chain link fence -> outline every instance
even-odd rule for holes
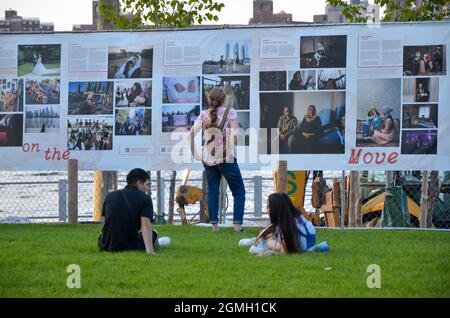
[[[310,177],[306,186],[304,207],[316,225],[334,227],[419,227],[422,210],[427,211],[428,221],[427,227],[442,229],[450,229],[450,173],[438,173],[438,188],[428,187],[428,200],[424,201],[422,176],[420,172],[400,172],[395,181],[396,186],[386,188],[386,175],[384,171],[358,172],[359,190],[357,194],[359,204],[350,202],[354,198],[349,190],[348,172],[336,171],[323,171],[323,178],[327,187],[318,190],[312,186],[312,177]],[[43,222],[67,222],[67,171],[42,171],[38,172],[22,171],[1,171],[0,176],[0,222],[8,223]],[[266,201],[270,193],[274,192],[274,183],[271,171],[242,171],[246,192],[244,222],[257,225],[267,222]],[[94,194],[94,171],[80,171],[78,177],[78,215],[81,222],[93,221],[94,203],[101,199],[101,194]],[[167,218],[169,207],[169,192],[171,171],[163,171],[161,175],[162,189],[158,191],[156,172],[151,172],[151,195],[156,213]],[[199,222],[200,203],[185,206],[187,221],[194,223]],[[233,198],[228,188],[226,197],[225,222],[231,222],[233,214]],[[202,189],[202,171],[193,171],[187,184]],[[126,171],[119,171],[117,175],[117,184],[119,189],[126,185]],[[339,190],[343,196],[337,196],[330,202],[333,185],[340,184]],[[323,206],[319,207],[313,202],[317,195],[324,198]],[[180,217],[176,210],[178,206],[175,202],[174,224],[180,223]],[[178,170],[175,191],[180,186],[182,173]],[[346,190],[342,186],[342,179],[345,175],[345,179]],[[356,222],[352,223],[352,213],[355,213]],[[162,209],[158,211],[158,200],[160,200]],[[345,197],[342,209],[340,199]],[[430,177],[429,185],[433,183]],[[423,207],[426,202],[427,208]]]

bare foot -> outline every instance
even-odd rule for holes
[[[262,257],[271,256],[275,256],[280,254],[276,252],[271,250],[266,250],[266,251],[258,253],[257,256]]]
[[[240,224],[234,224],[234,226],[235,232],[239,232],[238,233],[242,232],[242,225]]]

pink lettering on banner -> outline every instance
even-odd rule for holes
[[[363,154],[362,159],[363,163],[368,165],[373,163],[380,165],[384,163],[393,164],[397,163],[399,154],[396,152],[389,153],[383,152],[375,152],[371,151],[363,152],[362,149],[352,149],[348,163],[351,164],[360,164],[361,155]],[[385,160],[387,156],[387,161]]]
[[[54,146],[52,151],[50,148],[47,148],[44,153],[45,153],[45,160],[59,160],[57,161],[64,160],[68,160],[70,157],[70,152],[69,150],[65,150],[65,151],[61,153],[61,151],[55,147]]]

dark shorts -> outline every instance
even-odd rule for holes
[[[146,250],[145,247],[145,245],[142,234],[140,231],[138,234],[138,249],[141,250]],[[158,232],[154,230],[153,231],[152,240],[154,245],[157,239]]]
[[[137,250],[146,250],[145,245],[142,234],[141,232],[138,233],[137,246]],[[100,251],[103,251],[104,249],[102,245],[102,236],[101,233],[98,239],[98,246]],[[153,243],[154,245],[157,240],[158,232],[154,230],[153,229],[152,238]]]

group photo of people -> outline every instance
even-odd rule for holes
[[[357,120],[356,147],[399,147],[400,125],[401,99],[401,79],[397,78],[392,79],[361,79],[358,81],[357,104]]]
[[[96,150],[100,151],[105,150],[113,150],[113,117],[97,117],[91,118],[69,118],[67,121],[68,136],[67,143],[68,150],[91,151]]]
[[[46,105],[44,106],[27,106],[25,110],[25,133],[58,133],[60,126],[60,106],[50,106]]]
[[[31,77],[56,76],[60,76],[61,72],[61,45],[18,45],[18,76],[20,77],[24,76]]]
[[[234,40],[223,43],[223,39],[220,44],[209,46],[203,64],[203,74],[250,74],[251,49],[251,40]]]
[[[60,104],[60,79],[43,79],[41,80],[26,80],[25,85],[25,93],[26,91],[25,99],[25,103],[28,105],[51,104]]]
[[[266,130],[266,136],[260,136],[260,149],[267,149],[267,154],[299,154],[344,153],[344,127],[343,119],[345,115],[345,92],[318,92],[309,94],[299,93],[260,93],[260,127]],[[274,129],[277,133],[274,136]]]
[[[164,105],[162,109],[162,132],[172,132],[176,130],[190,130],[198,116],[200,115],[200,105]]]
[[[147,136],[151,135],[151,109],[132,108],[130,109],[124,109],[116,110],[115,127],[115,136]]]
[[[68,111],[69,115],[102,115],[113,114],[113,81],[102,81],[100,82],[69,82],[69,100]]]
[[[259,73],[260,78],[259,81],[259,90],[262,91],[284,91],[286,90],[287,82],[287,76],[286,71],[264,71]]]
[[[300,68],[346,68],[347,48],[347,36],[343,35],[341,36],[302,36],[300,47],[301,51]]]
[[[401,154],[422,155],[437,154],[437,130],[403,130],[402,133],[402,139]]]
[[[145,81],[117,81],[115,84],[115,107],[151,107],[152,103],[152,83],[150,79]]]
[[[346,74],[345,69],[338,69],[336,70],[320,70],[318,73],[318,90],[346,90]]]
[[[162,100],[163,104],[193,104],[200,103],[200,77],[196,76],[191,76],[189,77],[163,77],[163,93]]]
[[[438,128],[438,104],[403,104],[402,124],[402,128],[427,128],[429,129]]]
[[[445,45],[432,45],[428,46],[404,46],[403,53],[403,70],[404,76],[412,76],[435,75],[446,75],[446,58]]]
[[[202,105],[204,110],[209,106],[207,97],[210,91],[215,87],[221,87],[224,91],[226,95],[226,100],[225,102],[227,106],[232,107],[237,110],[246,110],[250,109],[250,76],[203,76],[203,88]]]
[[[439,78],[435,77],[428,77],[422,78],[403,78],[403,103],[419,103],[438,102],[439,94]]]
[[[23,79],[14,79],[10,80],[4,79],[0,79],[0,112],[19,112],[23,111]]]
[[[288,79],[289,83],[288,86],[288,90],[294,91],[299,90],[303,90],[312,91],[317,90],[317,85],[316,76],[317,74],[315,70],[298,70],[296,71],[289,71]]]
[[[23,114],[0,114],[0,147],[22,147],[23,141]]]
[[[146,48],[129,46],[126,48],[121,48],[113,47],[109,48],[108,61],[108,79],[146,78],[152,78],[153,72],[153,48]]]

